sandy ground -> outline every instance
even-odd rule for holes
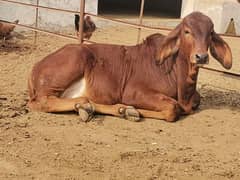
[[[89,123],[80,122],[76,113],[52,114],[27,111],[26,103],[28,98],[26,85],[28,75],[34,63],[40,60],[45,56],[67,43],[77,42],[40,34],[37,43],[34,47],[32,34],[24,34],[25,38],[0,48],[0,179],[9,180],[15,179],[26,180],[30,179],[53,180],[76,180],[80,179],[129,180],[137,179],[150,180],[158,179],[201,180],[211,179],[215,180],[240,179],[240,86],[239,79],[224,75],[201,70],[199,80],[198,88],[201,94],[202,103],[199,109],[194,114],[181,118],[177,123],[167,123],[161,120],[147,119],[138,123],[131,122],[115,117],[98,115]],[[124,44],[135,44],[137,30],[117,26],[98,30],[91,39],[101,42]],[[234,56],[234,66],[232,71],[240,73],[240,39],[227,39],[232,48]],[[141,38],[153,32],[143,31]],[[220,68],[220,64],[210,63],[212,67]]]

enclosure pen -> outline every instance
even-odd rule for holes
[[[37,32],[40,32],[52,35],[58,36],[64,38],[80,40],[79,41],[80,44],[84,42],[89,43],[97,43],[92,41],[86,40],[83,39],[83,21],[84,15],[87,15],[106,20],[125,25],[131,27],[138,28],[139,30],[137,36],[137,43],[139,42],[141,33],[141,29],[156,30],[169,31],[173,30],[171,28],[161,27],[154,27],[143,25],[142,22],[143,15],[144,9],[144,0],[141,0],[141,7],[139,13],[139,23],[132,23],[116,19],[103,16],[97,15],[90,13],[86,13],[85,10],[85,0],[80,0],[79,5],[80,3],[80,11],[76,11],[56,8],[43,6],[39,5],[39,0],[37,0],[37,4],[36,5],[20,2],[9,0],[0,0],[0,1],[8,3],[16,4],[28,7],[32,7],[36,8],[35,23],[35,27],[27,26],[29,25],[17,24],[4,20],[0,20],[4,22],[5,22],[29,29],[35,31],[35,39],[34,41],[36,44]],[[80,35],[79,38],[73,36],[61,34],[53,32],[38,28],[38,10],[41,9],[46,9],[54,11],[59,11],[76,14],[80,14],[80,27],[79,31]],[[240,77],[240,74],[236,73],[229,72],[207,67],[200,67],[203,69],[214,72],[226,74],[231,76]],[[223,34],[219,34],[223,37],[228,37],[239,38],[240,40],[240,35]]]

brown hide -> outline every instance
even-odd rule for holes
[[[84,77],[86,81],[86,90],[85,97],[96,103],[109,105],[118,104],[130,105],[140,109],[159,111],[168,108],[170,104],[179,106],[182,112],[188,114],[199,105],[200,101],[196,88],[197,79],[199,64],[207,63],[208,57],[206,54],[210,45],[214,47],[211,38],[213,30],[213,25],[210,19],[206,16],[197,12],[191,14],[185,18],[181,24],[167,36],[159,34],[154,34],[146,38],[144,42],[135,46],[126,46],[99,44],[83,45],[68,45],[48,56],[34,66],[29,83],[30,97],[30,101],[37,101],[44,97],[54,96],[58,97],[74,82]],[[231,63],[231,51],[223,40],[218,39],[217,50],[221,46],[228,55],[224,55],[216,50],[214,56],[221,60],[221,64]]]
[[[8,37],[13,30],[14,30],[15,26],[15,25],[3,22],[0,21],[0,36],[3,37]],[[18,20],[17,20],[15,21],[14,22],[14,23],[18,23]]]

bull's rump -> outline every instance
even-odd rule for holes
[[[73,98],[83,96],[87,96],[92,99],[96,98],[96,100],[108,99],[108,97],[119,99],[118,98],[117,92],[119,88],[121,75],[116,75],[116,72],[120,72],[121,66],[122,63],[118,64],[116,58],[121,58],[121,50],[120,46],[106,45],[89,46],[87,45],[79,46],[81,45],[66,45],[66,46],[51,54],[38,63],[33,67],[31,75],[29,79],[31,86],[29,86],[31,94],[30,95],[30,99],[35,100],[43,96],[52,96]],[[105,58],[109,56],[109,53],[113,56],[109,58]]]

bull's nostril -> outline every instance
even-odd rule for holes
[[[208,58],[208,54],[203,54],[201,58],[203,60],[209,59]]]
[[[208,57],[208,54],[196,54],[195,57],[196,57],[196,61],[199,62],[205,63],[208,59],[209,55]]]
[[[196,61],[202,60],[201,59],[201,55],[197,54],[194,56],[196,57]]]

